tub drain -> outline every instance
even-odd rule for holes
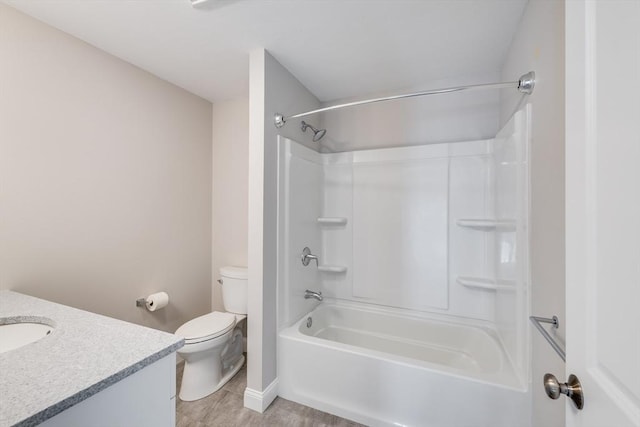
[[[312,317],[308,317],[307,320],[306,325],[309,329],[312,325]]]

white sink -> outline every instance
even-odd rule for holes
[[[19,348],[23,346],[37,341],[47,336],[53,332],[54,328],[52,320],[45,318],[30,319],[22,321],[16,318],[0,318],[0,353],[2,353]]]

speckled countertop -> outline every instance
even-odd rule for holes
[[[35,317],[52,319],[55,329],[51,334],[33,343],[0,354],[0,426],[27,426],[36,425],[74,405],[182,347],[183,339],[171,334],[58,304],[10,291],[0,291],[0,323],[8,323],[7,318],[21,317],[26,319]]]

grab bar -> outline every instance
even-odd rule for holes
[[[530,316],[529,319],[555,351],[560,357],[564,361],[566,361],[566,354],[564,350],[554,339],[542,326],[541,323],[548,323],[552,324],[552,327],[557,329],[559,326],[559,322],[557,316],[554,315],[552,318],[546,318],[534,316]]]

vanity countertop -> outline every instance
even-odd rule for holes
[[[156,361],[176,351],[184,345],[184,339],[171,334],[10,291],[0,291],[0,322],[7,323],[6,318],[27,320],[39,317],[51,319],[55,328],[51,334],[35,342],[0,354],[0,427],[37,425]]]

